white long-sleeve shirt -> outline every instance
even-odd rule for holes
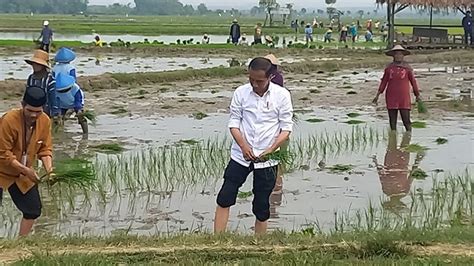
[[[258,156],[273,145],[281,131],[293,131],[293,108],[289,91],[282,87],[271,82],[269,88],[265,94],[261,97],[254,92],[251,84],[244,85],[236,89],[233,96],[230,108],[230,115],[229,128],[239,128],[245,140],[252,149],[255,155]],[[251,162],[245,160],[241,149],[234,139],[231,150],[231,158],[235,161],[244,166],[249,167]],[[270,160],[269,161],[255,164],[253,168],[260,169],[277,165],[279,161]]]

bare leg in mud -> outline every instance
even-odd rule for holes
[[[225,208],[218,206],[217,206],[215,215],[214,226],[214,232],[217,233],[221,233],[225,232],[229,218],[230,208]]]

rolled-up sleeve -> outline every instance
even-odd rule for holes
[[[52,158],[52,145],[51,126],[51,122],[49,118],[47,120],[47,125],[42,131],[43,142],[42,143],[40,148],[38,152],[38,158],[46,157],[47,156],[51,156]]]
[[[230,107],[230,119],[228,125],[229,128],[240,128],[242,117],[242,101],[241,96],[238,90],[236,90],[233,95]]]
[[[279,112],[279,117],[280,129],[283,131],[293,131],[293,108],[291,99],[291,95],[288,91],[284,91],[286,92],[282,95],[281,104],[281,106]]]
[[[2,121],[0,127],[0,160],[4,161],[8,165],[9,165],[16,159],[17,159],[13,152],[14,145],[15,141],[14,136],[16,135],[14,131],[11,127],[10,124],[5,121]]]

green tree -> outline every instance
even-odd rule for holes
[[[141,15],[175,15],[182,14],[184,7],[182,3],[177,0],[134,0],[136,8],[136,12]]]
[[[208,8],[207,7],[204,3],[202,3],[197,6],[197,10],[200,15],[203,15],[209,12]]]
[[[303,15],[307,13],[307,9],[306,8],[302,8],[300,11],[301,12],[299,13]]]
[[[185,5],[184,4],[183,10],[183,14],[186,15],[193,15],[195,12],[195,10],[193,6],[189,4]]]

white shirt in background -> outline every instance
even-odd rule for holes
[[[288,90],[273,83],[270,83],[269,88],[262,98],[254,92],[250,83],[236,89],[233,96],[230,108],[230,115],[229,128],[239,128],[244,138],[252,149],[255,156],[258,156],[273,145],[281,131],[293,131],[293,109],[290,94]],[[235,161],[244,166],[249,167],[251,162],[245,160],[241,149],[234,139],[231,150],[231,158]],[[279,162],[275,160],[268,160],[268,161],[254,164],[254,169],[261,169],[278,165]]]

